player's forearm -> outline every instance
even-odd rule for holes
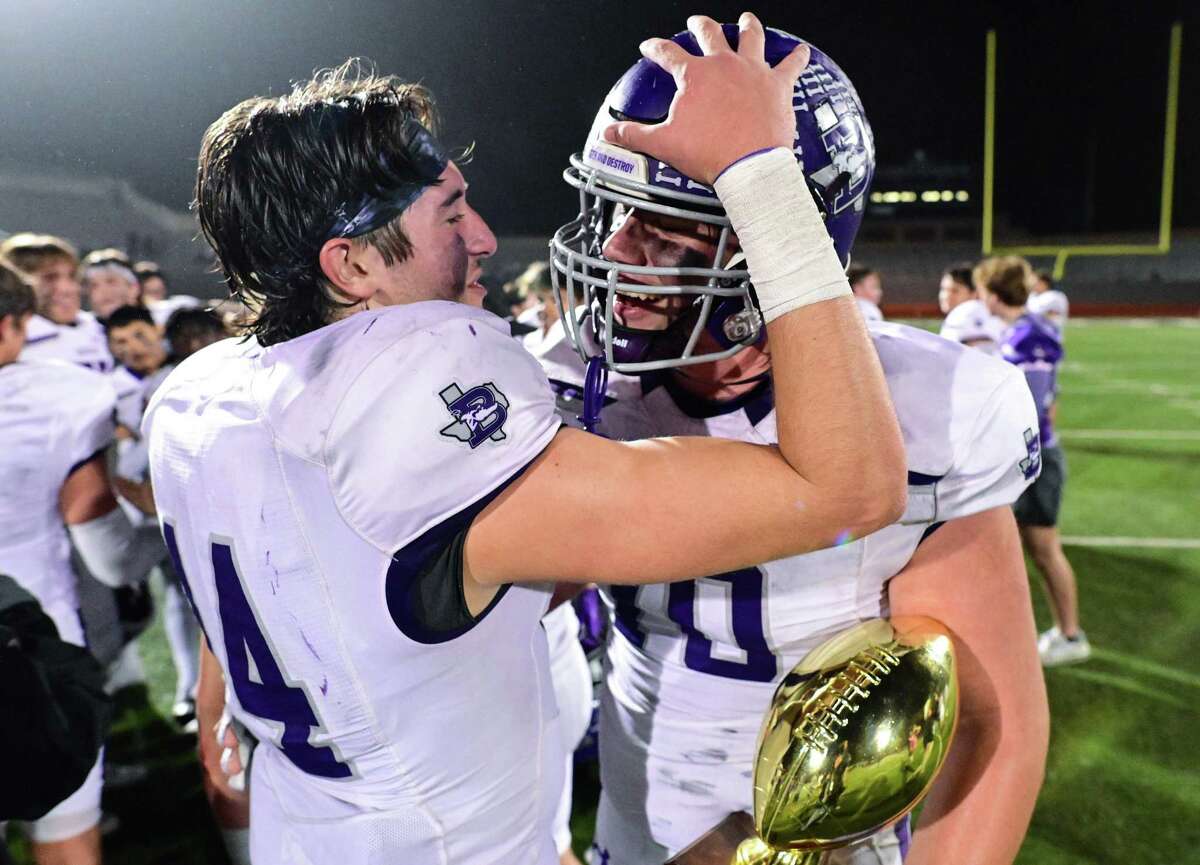
[[[862,534],[892,522],[902,513],[906,482],[902,440],[877,355],[853,301],[844,271],[791,150],[779,148],[736,163],[715,184],[742,246],[768,329],[774,377],[779,447],[788,464],[815,489],[813,494],[843,501],[856,523],[840,527]]]
[[[813,488],[813,494],[829,500],[832,507],[844,509],[852,520],[841,528],[859,538],[897,520],[904,511],[907,481],[903,443],[879,361],[852,298],[824,302],[786,314],[771,324],[770,342],[776,385],[776,417],[781,454]]]
[[[1028,717],[1012,717],[1013,711],[961,721],[949,756],[927,801],[905,865],[928,865],[951,862],[961,865],[1006,865],[1014,860],[1024,838],[1042,781],[1046,747],[1045,715],[1032,707]]]

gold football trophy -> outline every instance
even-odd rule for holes
[[[718,857],[731,865],[820,865],[829,851],[864,839],[906,815],[923,798],[945,759],[957,722],[958,687],[954,648],[946,627],[929,618],[907,617],[893,620],[871,619],[831,639],[808,654],[780,683],[761,729],[754,775],[753,820],[755,835],[739,843],[731,861],[727,853]],[[670,861],[675,865],[717,861],[714,852],[732,847],[724,839],[738,833],[736,816]]]

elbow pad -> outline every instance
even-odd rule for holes
[[[149,572],[165,555],[165,546],[157,533],[135,530],[122,509],[118,507],[106,514],[88,522],[67,526],[73,544],[89,570],[97,580],[113,588],[143,582]]]

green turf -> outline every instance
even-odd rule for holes
[[[1200,609],[1200,550],[1075,546],[1066,549],[1079,577],[1081,618],[1096,651],[1089,663],[1047,671],[1053,724],[1046,782],[1019,862],[1023,865],[1180,865],[1200,862]],[[1084,438],[1070,436],[1071,431],[1118,430],[1188,433],[1200,430],[1200,327],[1168,322],[1086,323],[1069,326],[1059,417],[1070,471],[1061,523],[1063,535],[1200,538],[1200,439]],[[145,759],[153,772],[143,784],[106,794],[105,807],[120,818],[121,828],[105,841],[106,862],[132,865],[221,863],[223,858],[205,809],[189,741],[173,733],[167,720],[174,678],[160,627],[143,637],[142,648],[149,678],[149,696],[127,692],[110,754],[120,760]],[[584,767],[577,776],[576,847],[581,854],[591,836],[597,787],[594,767]],[[1033,590],[1039,626],[1050,623],[1039,586]],[[14,844],[17,863],[29,862],[25,846]]]

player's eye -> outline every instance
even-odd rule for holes
[[[460,223],[465,217],[465,214],[456,214],[456,215],[448,219],[447,223],[452,225]]]

